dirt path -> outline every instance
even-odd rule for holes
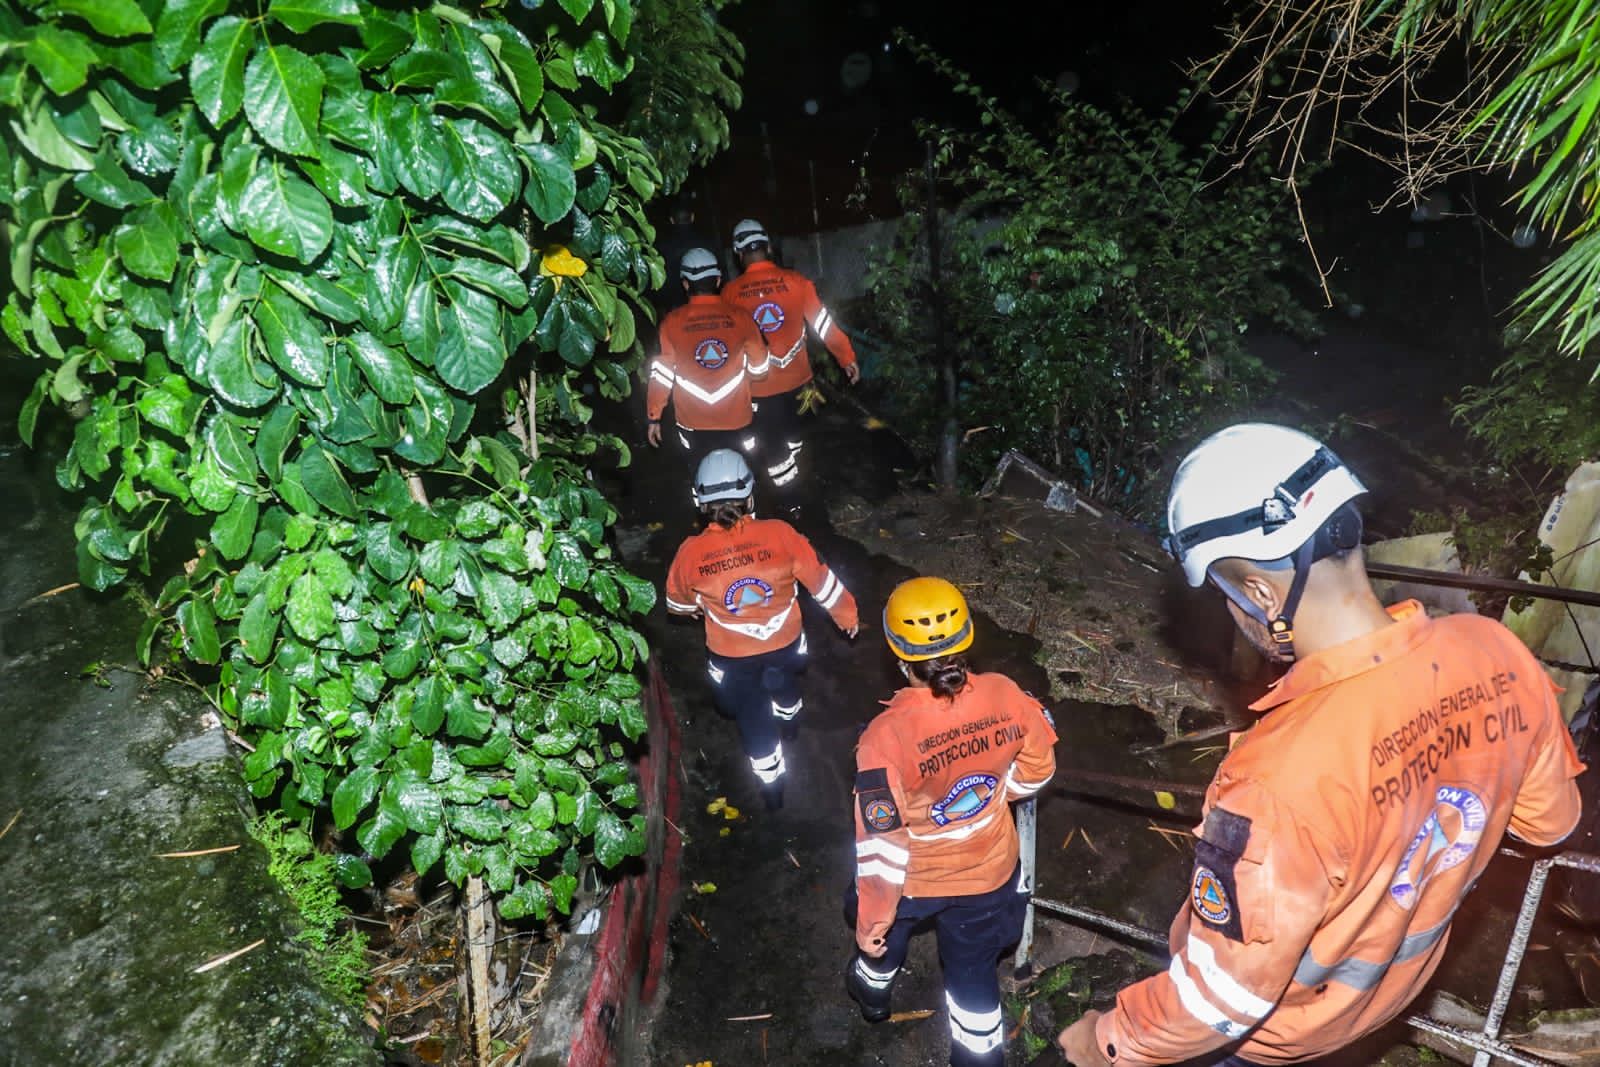
[[[785,809],[772,815],[763,810],[734,729],[711,706],[700,624],[653,618],[651,636],[674,694],[683,728],[687,795],[686,902],[673,930],[667,983],[644,1062],[663,1065],[857,1064],[912,1065],[947,1063],[948,1032],[936,955],[930,938],[919,938],[895,993],[896,1011],[935,1011],[926,1019],[868,1027],[843,993],[843,972],[853,942],[842,912],[842,896],[854,873],[850,803],[855,738],[901,681],[882,640],[877,614],[890,589],[912,571],[831,530],[813,508],[801,526],[862,605],[862,634],[852,643],[808,600],[804,608],[812,656],[800,737],[785,744],[788,778]],[[1159,808],[1150,794],[1124,793],[1113,807],[1080,792],[1063,774],[1041,799],[1039,881],[1045,893],[1111,909],[1142,922],[1165,925],[1191,860],[1187,845],[1151,828],[1184,831],[1192,820]],[[1062,735],[1060,764],[1133,775],[1207,779],[1210,766],[1190,763],[1193,753],[1130,754],[1132,745],[1160,743],[1164,733],[1142,709],[1058,700],[1050,702]],[[640,456],[623,499],[623,539],[632,565],[657,582],[691,521],[683,474],[666,456]],[[893,438],[831,410],[817,426],[809,459],[831,473],[829,499],[885,500],[900,489],[893,469],[906,458]],[[974,659],[982,670],[1003,670],[1036,694],[1050,691],[1038,641],[980,617]],[[1041,923],[1041,959],[1094,948],[1091,936]],[[736,821],[705,810],[718,797],[741,811]]]

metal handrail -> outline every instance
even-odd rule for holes
[[[1477,1050],[1472,1067],[1487,1067],[1496,1060],[1522,1067],[1557,1067],[1552,1061],[1533,1056],[1501,1041],[1499,1035],[1551,869],[1559,866],[1600,875],[1600,856],[1584,853],[1568,852],[1535,860],[1490,1007],[1481,1032],[1473,1032],[1418,1014],[1405,1017],[1408,1026]],[[1034,911],[1039,910],[1115,934],[1165,953],[1169,943],[1164,934],[1091,909],[1036,896],[1030,899],[1023,936],[1013,961],[1020,971],[1028,965],[1031,952]],[[1026,881],[1033,884],[1036,861],[1035,803],[1031,800],[1017,804],[1017,819]],[[1523,857],[1502,848],[1502,854]]]

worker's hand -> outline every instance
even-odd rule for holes
[[[653,447],[659,447],[662,435],[661,425],[659,421],[653,421],[648,424],[646,437],[649,444]]]
[[[1099,1045],[1095,1030],[1096,1021],[1102,1016],[1101,1012],[1092,1010],[1087,1012],[1076,1022],[1057,1037],[1058,1045],[1072,1067],[1110,1067],[1110,1062],[1103,1053]]]
[[[860,381],[861,377],[861,371],[859,362],[854,362],[842,368],[849,384],[854,385]]]
[[[881,958],[885,955],[887,948],[886,944],[882,939],[872,940],[865,938],[858,934],[856,939],[859,950],[867,957],[875,959]]]
[[[859,624],[843,631],[845,636],[853,641],[858,636],[859,630]]]

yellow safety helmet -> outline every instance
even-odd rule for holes
[[[973,633],[971,615],[963,595],[952,583],[937,577],[919,577],[900,583],[890,595],[883,610],[883,629],[890,648],[899,659],[907,661],[923,661],[964,651],[972,645]]]

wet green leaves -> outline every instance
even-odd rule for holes
[[[0,220],[12,258],[0,329],[43,370],[20,415],[25,438],[61,404],[79,408],[58,480],[88,495],[77,526],[80,577],[97,590],[150,570],[155,539],[185,513],[196,540],[140,637],[141,657],[194,675],[251,745],[244,774],[256,797],[280,796],[296,816],[327,805],[349,848],[376,859],[405,843],[417,869],[484,877],[512,917],[568,908],[584,856],[612,865],[644,847],[626,755],[646,730],[635,672],[646,649],[629,619],[654,605],[650,585],[620,570],[603,535],[614,516],[580,465],[609,442],[588,432],[585,392],[619,396],[637,352],[635,310],[660,272],[642,206],[662,181],[645,143],[599,123],[594,105],[631,69],[624,4],[547,4],[535,18],[541,51],[512,23],[443,6],[350,0],[271,0],[246,13],[222,0],[26,0],[13,50],[0,51]],[[510,434],[474,435],[507,422],[499,402],[535,370],[539,460]],[[364,857],[340,857],[345,885],[371,881]]]

